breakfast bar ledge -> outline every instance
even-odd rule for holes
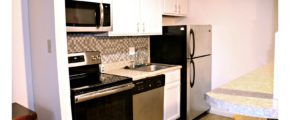
[[[273,99],[273,74],[274,64],[269,64],[259,68],[240,77],[222,86],[211,91],[206,94],[206,101],[210,104],[211,108],[211,113],[217,114],[225,116],[231,117],[236,114],[256,117],[265,118],[271,118],[278,119],[278,110],[277,101]]]

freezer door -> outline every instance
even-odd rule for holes
[[[168,64],[185,65],[186,63],[186,39],[187,35],[186,30],[186,26],[182,25],[184,26],[164,26],[163,29],[163,35],[161,36],[150,36],[150,58],[152,63],[163,63]]]
[[[191,26],[186,26],[188,27],[187,30],[187,58],[191,58],[206,55],[211,54],[212,48],[212,38],[211,29],[212,29],[211,25],[193,25]]]
[[[187,120],[191,120],[195,118],[204,112],[209,109],[209,105],[206,103],[205,98],[205,94],[211,90],[211,56],[205,56],[207,57],[202,57],[190,60],[188,60],[187,65]]]

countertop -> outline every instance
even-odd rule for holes
[[[261,67],[238,78],[226,84],[207,93],[207,101],[211,106],[211,107],[220,111],[224,111],[233,114],[238,114],[258,117],[269,118],[278,118],[278,110],[275,99],[273,101],[273,65],[269,64]]]
[[[37,118],[37,116],[36,112],[33,111],[17,103],[12,103],[12,120],[36,120]]]
[[[104,69],[107,69],[102,71],[102,73],[105,73],[110,74],[123,76],[130,77],[134,80],[133,81],[148,77],[154,76],[166,73],[167,72],[180,69],[183,68],[179,65],[174,65],[171,67],[163,69],[150,72],[139,71],[135,70],[128,69],[124,69],[124,65],[125,66],[127,65],[124,63],[112,63],[114,64],[109,64],[103,65]]]

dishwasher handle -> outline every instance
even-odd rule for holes
[[[129,83],[127,84],[121,85],[108,88],[101,90],[91,92],[75,96],[75,103],[79,103],[87,101],[92,99],[99,98],[101,97],[110,95],[124,91],[132,89],[135,85],[133,83]]]

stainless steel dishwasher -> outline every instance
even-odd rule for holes
[[[132,82],[136,85],[133,89],[133,119],[136,120],[162,120],[163,118],[163,107],[164,95],[164,91],[165,75],[157,75],[159,76],[150,77],[139,80]]]

